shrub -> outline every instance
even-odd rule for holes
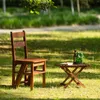
[[[48,26],[63,25],[82,24],[80,25],[85,24],[99,24],[100,22],[99,18],[98,18],[95,16],[93,16],[94,12],[93,14],[90,9],[87,14],[86,12],[80,13],[80,15],[79,17],[77,13],[75,13],[74,17],[71,13],[70,9],[64,8],[60,9],[60,8],[55,9],[51,9],[51,13],[49,15],[47,14],[38,14],[40,15],[35,14],[31,14],[27,12],[25,13],[26,12],[19,14],[17,11],[19,11],[20,8],[16,10],[16,11],[16,15],[15,12],[13,12],[12,9],[7,9],[12,11],[10,12],[12,12],[12,13],[8,12],[4,14],[1,11],[0,16],[0,28],[12,28],[10,29],[17,28],[32,27],[39,27]],[[25,10],[21,10],[21,12],[23,11]],[[89,13],[90,12],[92,13]],[[96,13],[95,14],[96,16]]]
[[[97,17],[88,15],[86,16],[80,16],[78,22],[78,24],[95,24],[99,23],[99,19]]]

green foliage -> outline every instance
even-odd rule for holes
[[[80,16],[78,22],[78,24],[83,24],[81,23],[86,24],[95,24],[99,23],[99,19],[97,17],[88,15],[86,16]]]
[[[51,0],[24,0],[24,3],[22,3],[23,7],[24,5],[26,9],[27,8],[30,12],[31,13],[36,13],[41,11],[42,9],[44,11],[48,9],[54,5],[54,2]]]
[[[98,18],[97,17],[98,13],[99,15],[100,10],[98,9],[93,9],[86,11],[86,10],[80,13],[80,17],[76,12],[74,16],[71,14],[71,10],[70,9],[65,7],[66,8],[59,8],[59,7],[55,9],[51,9],[51,11],[50,15],[46,14],[31,14],[24,9],[18,8],[9,8],[7,9],[7,13],[4,14],[2,11],[0,14],[0,28],[11,28],[9,29],[18,28],[33,27],[41,27],[48,26],[63,25],[70,25],[77,24],[81,25],[88,24],[98,24],[100,23],[100,19]]]

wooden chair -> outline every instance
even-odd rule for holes
[[[28,58],[27,55],[27,49],[26,40],[25,31],[21,31],[23,32],[11,32],[11,37],[12,53],[12,86],[16,88],[19,86],[20,82],[22,82],[22,78],[24,75],[24,84],[29,85],[30,85],[30,89],[32,90],[34,86],[34,75],[38,74],[42,74],[43,76],[43,88],[45,85],[45,81],[46,65],[46,59],[38,58]],[[20,59],[18,59],[17,54],[16,52],[17,48],[21,48],[21,46],[24,50],[24,58]],[[17,65],[20,65],[20,67],[18,71],[17,70]]]

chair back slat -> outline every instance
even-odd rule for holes
[[[22,32],[13,32],[15,33],[11,35],[13,36],[11,37],[16,38],[24,37],[25,36],[25,32],[24,31]]]
[[[27,58],[27,51],[26,38],[25,31],[21,31],[23,32],[11,32],[11,39],[12,51],[13,63],[16,59],[16,55],[17,57],[16,52],[16,48],[22,48],[23,46],[24,50],[24,58]],[[21,39],[20,40],[20,38],[21,38]]]
[[[24,47],[25,46],[25,42],[15,42],[14,44],[14,48],[20,47]]]

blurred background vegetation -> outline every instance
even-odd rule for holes
[[[87,8],[86,7],[88,8],[97,7],[99,7],[100,5],[100,0],[80,0],[81,7]],[[6,0],[7,7],[22,7],[22,4],[26,3],[24,2],[28,0]],[[52,0],[56,6],[61,6],[61,2],[63,1],[63,5],[69,7],[70,7],[70,0]],[[2,7],[2,1],[4,0],[0,0],[0,7]],[[76,2],[76,0],[73,1]],[[30,1],[31,0],[29,0],[29,1]]]
[[[60,25],[79,25],[96,24],[100,24],[100,9],[99,4],[100,6],[100,0],[79,0],[79,9],[78,7],[77,0],[72,0],[73,1],[73,5],[71,5],[71,0],[4,0],[0,0],[0,28],[8,28],[12,29],[16,28],[35,27],[55,26]],[[74,9],[74,17],[73,15],[73,11],[70,10]]]

